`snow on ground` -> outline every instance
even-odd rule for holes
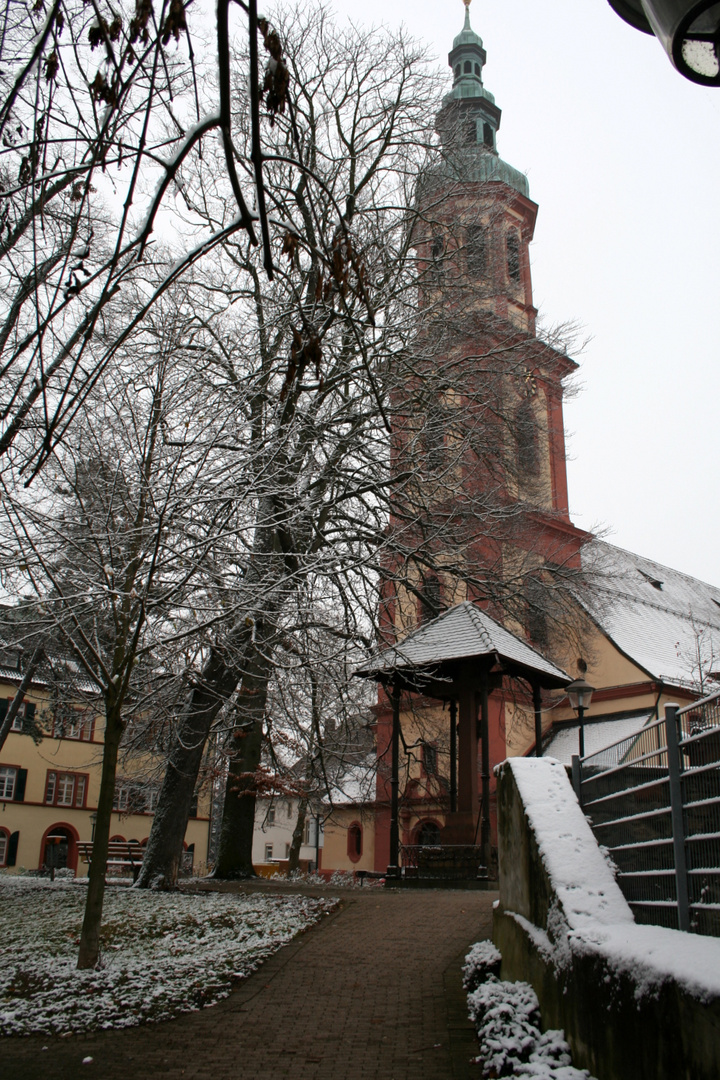
[[[263,960],[337,906],[337,900],[293,895],[156,893],[114,887],[106,890],[102,937],[102,967],[81,973],[75,968],[86,890],[74,884],[0,875],[0,1035],[39,1033],[56,1034],[132,1026],[148,1021],[160,1021],[216,1003],[229,994],[235,980],[249,976]]]

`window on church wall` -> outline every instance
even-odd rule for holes
[[[362,828],[360,824],[356,822],[349,825],[347,837],[347,854],[351,861],[356,862],[361,858],[363,847],[363,837]]]
[[[425,774],[429,777],[438,775],[438,756],[437,745],[433,743],[423,742],[422,747],[422,764]]]
[[[491,149],[494,149],[494,144],[493,131],[490,125],[486,121],[483,125],[483,139],[484,145]]]
[[[473,225],[466,228],[466,259],[468,271],[479,276],[485,276],[488,269],[488,253],[489,255],[488,230],[484,225]]]
[[[430,572],[422,575],[422,580],[420,592],[418,617],[420,623],[429,621],[437,617],[441,612],[443,608],[441,585],[436,573]]]
[[[521,483],[525,479],[534,479],[538,476],[540,469],[540,452],[538,424],[532,397],[527,397],[518,407],[515,414],[515,435],[517,447],[517,463],[518,477]]]
[[[507,248],[507,267],[508,275],[511,281],[520,283],[520,242],[517,232],[512,231],[507,234],[506,244]]]
[[[457,64],[455,68],[455,78],[459,78],[461,74],[461,65]]]
[[[465,145],[475,145],[477,142],[477,122],[473,119],[469,119],[465,121],[464,132],[464,141]]]
[[[471,61],[467,60],[464,63],[464,74],[472,74],[472,65]]]
[[[475,62],[474,67],[474,71],[476,76],[480,77],[481,75],[481,69],[479,64]]]
[[[549,643],[548,608],[548,594],[541,582],[535,579],[530,579],[525,585],[525,605],[526,611],[525,616],[526,632],[531,642],[538,647],[544,647]]]

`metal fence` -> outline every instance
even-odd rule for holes
[[[595,754],[573,759],[573,780],[578,797],[600,844],[607,850],[617,868],[617,880],[638,921],[720,937],[720,691],[683,709],[668,704],[664,718],[647,725],[637,734],[616,743]]]

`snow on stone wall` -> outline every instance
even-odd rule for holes
[[[513,758],[502,765],[512,771],[527,817],[559,906],[551,911],[549,929],[554,940],[546,945],[560,962],[568,950],[582,952],[588,949],[602,953],[611,968],[634,978],[637,997],[652,992],[667,979],[672,979],[701,1001],[720,995],[720,940],[658,927],[636,924],[630,909],[579,805],[563,765],[549,758]]]

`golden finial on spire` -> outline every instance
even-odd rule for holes
[[[464,29],[470,29],[469,14],[469,9],[471,0],[463,0],[466,10],[465,18],[465,22]]]

